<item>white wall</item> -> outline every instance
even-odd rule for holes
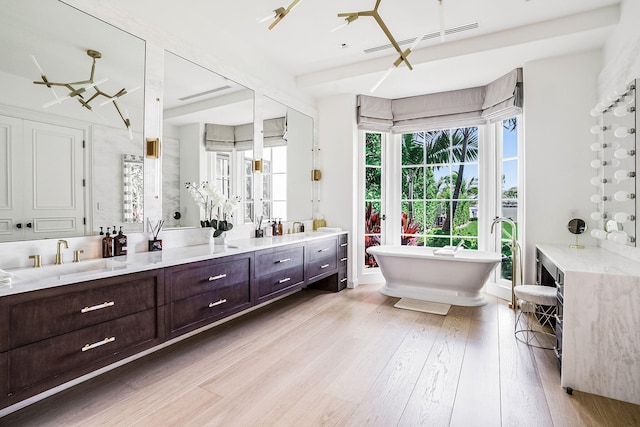
[[[348,274],[350,287],[357,285],[356,272],[351,267],[357,264],[357,237],[354,233],[357,229],[357,214],[358,190],[357,167],[358,163],[357,152],[357,129],[355,120],[356,104],[356,96],[351,94],[333,96],[319,100],[317,105],[320,118],[319,129],[319,143],[320,149],[318,166],[322,173],[319,193],[318,216],[322,216],[326,219],[328,227],[340,227],[344,230],[350,231],[349,255],[352,260]]]
[[[567,223],[571,216],[576,215],[586,220],[589,228],[596,224],[589,216],[595,206],[589,201],[594,188],[589,181],[594,174],[590,166],[593,155],[588,146],[594,141],[590,131],[593,120],[589,113],[596,100],[597,75],[601,67],[601,51],[591,51],[573,55],[530,62],[524,65],[524,114],[525,140],[524,159],[525,229],[523,235],[525,243],[525,272],[527,282],[532,283],[535,276],[535,245],[539,243],[570,245],[576,238],[567,231]],[[595,240],[587,234],[579,237],[582,244],[595,245]]]

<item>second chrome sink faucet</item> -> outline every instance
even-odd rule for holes
[[[57,265],[63,264],[62,263],[61,246],[63,243],[65,248],[68,248],[68,242],[65,240],[60,239],[62,240],[58,240],[57,245],[57,251],[55,263]]]

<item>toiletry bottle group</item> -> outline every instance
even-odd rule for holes
[[[107,227],[106,235],[103,231],[103,227],[100,227],[100,235],[103,236],[102,241],[102,257],[107,258],[115,256],[127,255],[127,236],[122,232],[122,226],[116,235],[116,226],[113,226],[113,238],[111,232],[111,227]]]

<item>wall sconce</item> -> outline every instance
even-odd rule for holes
[[[597,221],[603,219],[607,219],[608,215],[606,212],[601,212],[598,211],[591,213],[590,217],[594,220]],[[593,231],[592,234],[593,236]]]
[[[595,194],[591,196],[590,200],[594,203],[599,203],[599,202],[608,200],[607,196],[604,196],[599,194]]]
[[[314,181],[319,181],[321,178],[321,171],[318,169],[313,169],[311,172],[311,180]]]
[[[254,159],[253,162],[252,168],[254,173],[262,173],[263,171],[263,160],[261,159]]]
[[[146,141],[146,157],[149,158],[153,158],[158,159],[160,156],[160,142],[159,138],[147,138]]]

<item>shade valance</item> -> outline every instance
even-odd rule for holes
[[[387,99],[362,95],[358,96],[357,120],[359,128],[383,131],[391,131],[395,133],[421,130],[484,124],[487,121],[499,120],[520,113],[522,105],[522,69],[518,68],[485,86],[397,99]]]

